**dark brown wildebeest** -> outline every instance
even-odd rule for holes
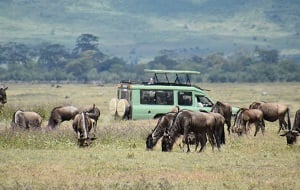
[[[254,102],[248,107],[251,109],[260,109],[263,113],[263,115],[264,119],[270,122],[275,122],[273,121],[279,120],[279,128],[278,133],[279,133],[281,129],[291,129],[291,125],[289,112],[289,108],[285,105],[280,104],[276,103],[270,103],[258,102]],[[285,116],[287,116],[287,120],[288,122],[285,121]]]
[[[263,113],[261,110],[257,109],[240,108],[235,118],[233,127],[232,131],[238,133],[239,135],[243,134],[247,134],[250,130],[250,127],[254,122],[255,126],[255,131],[254,136],[256,136],[256,135],[260,128],[261,128],[262,132],[263,135],[265,130],[265,125],[263,117]]]
[[[57,128],[60,124],[60,123],[64,121],[68,121],[74,118],[76,114],[80,113],[79,112],[79,109],[76,107],[68,105],[69,106],[61,106],[53,108],[51,112],[47,127],[49,129],[53,129]]]
[[[173,112],[169,112],[162,116],[158,121],[155,128],[152,131],[147,137],[146,142],[146,148],[149,150],[153,148],[157,143],[160,138],[161,138],[168,127],[171,126],[172,123],[177,113]]]
[[[101,113],[99,108],[95,106],[95,105],[94,103],[92,107],[80,109],[80,112],[86,112],[87,115],[91,118],[95,120],[97,126],[97,123]]]
[[[211,112],[218,113],[222,115],[225,119],[225,124],[226,122],[228,134],[230,134],[231,121],[232,113],[232,108],[229,104],[218,101],[213,105],[213,106],[211,110]]]
[[[11,123],[11,126],[13,130],[17,128],[28,129],[26,130],[33,129],[41,129],[42,119],[42,118],[38,113],[30,111],[27,111],[17,110],[13,115]]]
[[[78,144],[81,147],[90,145],[92,140],[96,139],[95,134],[90,134],[90,131],[94,128],[96,127],[96,121],[88,116],[85,112],[81,112],[75,116],[73,121],[72,126],[77,136]]]
[[[292,130],[285,131],[284,133],[279,136],[286,136],[287,144],[291,145],[296,143],[297,139],[297,135],[298,137],[300,134],[300,109],[298,110],[297,110],[295,114],[293,126]]]
[[[200,153],[204,149],[207,140],[206,135],[208,136],[213,151],[216,143],[219,150],[220,149],[221,141],[222,137],[224,133],[224,121],[225,121],[224,117],[217,113],[191,112],[193,111],[183,110],[178,113],[172,125],[166,132],[163,136],[162,143],[162,151],[171,151],[174,143],[179,136],[183,134],[183,143],[187,144],[188,150],[190,150],[188,142],[188,135],[190,132],[194,132],[196,136],[200,137],[200,146],[201,144]],[[220,122],[215,121],[219,118],[222,118],[223,124],[222,126],[216,125]],[[213,115],[218,115],[221,117],[216,117]],[[224,140],[225,142],[225,137]]]
[[[9,87],[5,87],[1,85],[0,88],[0,109],[6,102],[7,104],[7,98],[6,91],[8,88]]]

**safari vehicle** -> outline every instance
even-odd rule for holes
[[[120,117],[124,119],[131,119],[135,120],[142,119],[151,119],[159,117],[166,113],[171,111],[171,109],[178,105],[180,109],[187,109],[195,111],[205,110],[206,111],[210,111],[214,103],[212,99],[206,95],[205,90],[195,85],[191,85],[190,79],[191,75],[199,75],[201,72],[193,71],[165,70],[150,70],[144,69],[145,73],[152,73],[153,77],[147,82],[120,81],[117,85],[117,98],[112,99],[109,104],[109,109],[111,114],[116,117]]]

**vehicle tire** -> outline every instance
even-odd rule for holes
[[[114,98],[110,100],[109,105],[109,113],[113,116],[115,116],[117,114],[117,110],[118,100],[117,98]]]
[[[130,106],[127,100],[125,99],[120,99],[117,104],[117,115],[122,118],[124,118],[125,115],[128,114],[129,110],[129,106]]]

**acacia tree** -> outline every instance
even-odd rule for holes
[[[102,54],[103,55],[99,50],[98,47],[98,37],[91,34],[82,34],[77,38],[76,42],[76,46],[73,50],[73,56],[79,56],[82,52],[90,50],[93,50]]]

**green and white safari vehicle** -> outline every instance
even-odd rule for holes
[[[193,71],[165,70],[150,70],[144,69],[145,73],[152,73],[153,77],[147,82],[143,82],[121,81],[117,86],[117,98],[114,98],[110,101],[109,106],[110,113],[114,116],[124,119],[131,119],[135,120],[144,119],[151,119],[159,117],[166,113],[171,111],[174,107],[178,106],[182,109],[187,109],[195,111],[205,110],[206,111],[210,111],[214,103],[212,99],[208,97],[202,88],[191,84],[190,79],[191,75],[197,75],[201,72]]]

